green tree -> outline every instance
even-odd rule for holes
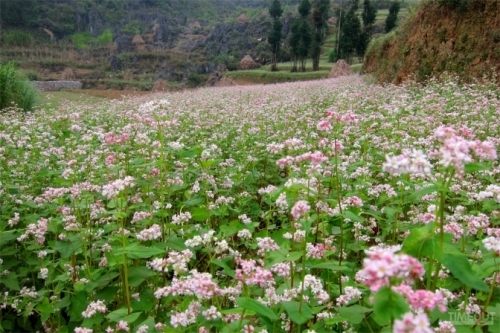
[[[312,42],[311,29],[310,25],[308,21],[303,18],[300,23],[299,29],[299,33],[300,37],[298,47],[298,57],[300,64],[300,71],[305,72],[306,70],[306,64],[309,53],[309,50]]]
[[[282,35],[282,24],[279,18],[280,18],[283,12],[281,5],[279,0],[273,0],[269,9],[269,13],[273,19],[272,29],[268,36],[268,41],[271,46],[272,55],[272,59],[271,70],[273,71],[277,71],[277,58],[280,51]]]
[[[306,18],[310,13],[311,7],[309,0],[302,0],[300,4],[299,3],[298,11],[300,15],[302,18]]]
[[[372,5],[370,0],[364,0],[363,6],[362,19],[364,28],[365,27],[372,27],[376,20],[377,10],[373,5]]]
[[[311,49],[311,56],[313,63],[313,71],[319,70],[319,63],[321,51],[321,48],[324,43],[325,38],[327,30],[327,21],[329,14],[330,0],[314,0],[313,5],[313,9],[311,17],[313,28],[314,29],[313,33]]]
[[[296,20],[292,26],[291,33],[290,44],[292,56],[292,72],[297,71],[297,63],[300,62],[300,71],[305,71],[305,67],[312,39],[311,34],[311,27],[308,19],[311,9],[311,3],[307,0],[302,0],[299,5],[298,10],[300,17]]]
[[[385,32],[389,32],[395,28],[397,23],[398,15],[400,8],[400,4],[397,0],[392,3],[390,8],[389,9],[389,13],[386,19],[385,26]]]
[[[292,25],[291,30],[291,35],[289,40],[290,50],[292,61],[292,65],[291,72],[297,72],[297,66],[300,38],[300,25],[301,21],[300,20],[296,20]]]
[[[365,52],[371,36],[373,29],[373,25],[375,22],[377,13],[377,9],[371,4],[370,0],[364,0],[363,5],[363,11],[361,17],[362,17],[363,25],[362,31],[361,31],[357,45],[356,50],[359,56],[363,56]]]
[[[6,108],[16,105],[18,107],[26,111],[32,110],[35,104],[37,95],[36,91],[28,81],[20,77],[19,73],[17,72],[16,67],[13,63],[7,63],[5,64],[0,64],[0,110]]]
[[[339,51],[338,58],[345,58],[350,61],[355,51],[359,49],[360,38],[361,34],[361,24],[359,19],[355,11],[356,6],[352,6],[347,13],[341,25],[341,28],[339,42]]]

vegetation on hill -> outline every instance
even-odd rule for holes
[[[460,76],[464,79],[489,77],[493,79],[500,76],[500,2],[496,1],[480,0],[469,1],[465,0],[435,0],[433,1],[424,1],[408,18],[403,24],[389,34],[375,40],[370,44],[365,58],[363,70],[374,75],[379,82],[388,82],[399,83],[411,77],[421,81],[433,76],[438,76],[446,72],[451,72]]]

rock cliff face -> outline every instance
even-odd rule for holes
[[[393,33],[373,41],[366,54],[363,68],[366,73],[373,73],[379,82],[386,82],[399,83],[411,77],[421,80],[447,72],[454,73],[466,79],[472,77],[481,79],[485,75],[491,77],[495,75],[500,79],[500,1],[482,0],[475,0],[470,2],[467,8],[461,9],[433,2],[426,2],[416,9],[412,16]]]

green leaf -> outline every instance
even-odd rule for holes
[[[258,314],[258,315],[269,318],[269,319],[274,321],[279,320],[279,317],[274,313],[272,309],[269,308],[255,300],[250,298],[238,297],[236,300],[237,304],[241,307],[245,309],[251,310]]]
[[[128,258],[133,259],[143,259],[150,258],[154,256],[162,255],[166,253],[166,251],[164,250],[153,247],[145,247],[136,244],[128,246],[125,249],[124,254],[127,254]]]
[[[221,225],[220,227],[220,231],[224,234],[226,238],[229,238],[233,236],[238,233],[241,229],[233,225]]]
[[[330,262],[325,262],[313,265],[311,268],[326,269],[328,269],[336,271],[348,271],[352,270],[348,267],[343,265],[339,266],[337,262],[329,261]]]
[[[488,285],[480,278],[474,273],[470,264],[466,257],[455,249],[452,245],[444,244],[445,245],[449,245],[444,248],[443,252],[439,251],[437,255],[437,260],[449,270],[453,275],[457,279],[468,286],[477,290],[484,291],[489,291]]]
[[[85,310],[87,306],[90,302],[87,297],[87,293],[84,291],[80,291],[75,293],[75,294],[72,298],[71,296],[70,317],[70,321],[78,321],[82,319],[82,317],[81,313]]]
[[[140,312],[136,313],[128,314],[128,311],[126,307],[123,307],[110,313],[105,317],[111,321],[115,322],[119,322],[121,320],[127,321],[127,323],[130,323],[136,320],[137,320],[141,313]]]
[[[200,204],[204,202],[205,201],[204,198],[198,197],[199,198],[194,198],[189,200],[184,203],[186,206],[195,206]]]
[[[64,258],[68,258],[74,253],[78,250],[81,249],[82,245],[81,238],[80,240],[70,241],[58,241],[54,243],[53,249],[60,253],[61,257]]]
[[[201,207],[196,207],[191,210],[192,219],[198,222],[205,222],[210,216],[210,212],[207,208]]]
[[[362,223],[364,222],[364,218],[357,215],[352,212],[347,210],[348,211],[344,211],[342,215],[343,217],[352,221],[353,222],[357,222]]]
[[[212,263],[222,268],[223,268],[223,273],[233,278],[235,278],[235,273],[225,262],[215,259],[211,260],[211,264]]]
[[[372,309],[368,308],[358,305],[355,305],[347,307],[342,307],[338,308],[338,312],[340,316],[344,318],[348,321],[353,324],[357,324],[361,323],[366,313],[373,311]]]
[[[238,330],[251,322],[247,319],[242,319],[244,320],[237,320],[229,323],[229,325],[223,327],[220,331],[220,333],[234,333],[240,331]],[[175,330],[177,331],[171,332],[174,333],[179,333],[179,331]]]
[[[106,303],[111,303],[115,298],[118,292],[119,288],[120,287],[114,286],[109,286],[104,288],[97,293],[95,295],[94,299],[103,301]]]
[[[305,303],[300,304],[299,302],[293,301],[287,302],[281,302],[285,309],[290,319],[297,324],[301,325],[305,323],[314,317],[313,313],[309,306]]]
[[[19,291],[20,290],[20,286],[19,286],[17,274],[14,272],[10,272],[10,273],[4,276],[0,276],[0,283],[4,284],[5,286],[11,290]]]
[[[52,313],[54,313],[54,308],[50,303],[48,298],[46,297],[44,297],[41,303],[38,304],[35,308],[35,309],[39,311],[41,315],[41,318],[42,322],[46,322],[49,318]]]
[[[418,199],[427,194],[433,193],[434,192],[438,190],[437,186],[436,185],[433,185],[426,187],[415,192],[409,196],[409,200],[412,202],[413,202]]]
[[[390,289],[390,287],[385,286],[380,288],[374,297],[374,314],[380,321],[380,325],[386,325],[390,323],[392,319],[398,319],[402,317],[406,313],[410,311],[410,309],[404,298],[400,295]]]
[[[255,311],[250,310],[242,308],[243,307],[236,307],[238,308],[234,308],[221,310],[219,311],[223,314],[243,314],[243,313],[248,315],[251,316],[255,315]]]
[[[284,262],[293,262],[298,260],[302,257],[303,253],[301,252],[288,252],[288,250],[284,249],[274,251],[270,251],[267,256],[269,261],[265,266],[268,268],[271,267],[276,264]]]
[[[167,239],[165,243],[165,247],[179,252],[184,250],[187,248],[182,238],[170,237],[172,238]]]
[[[144,266],[133,266],[128,268],[128,273],[129,285],[133,287],[137,287],[138,286],[146,280],[146,279],[155,275],[154,271]]]
[[[140,294],[139,300],[133,299],[131,305],[134,310],[140,312],[147,312],[151,310],[157,303],[157,301],[152,290],[150,289],[143,289]]]
[[[6,231],[0,232],[0,246],[4,246],[5,245],[10,241],[16,239],[18,236],[18,232],[14,231]],[[3,256],[3,252],[2,250],[2,254]]]
[[[465,172],[466,173],[470,173],[478,171],[487,170],[489,170],[489,167],[483,164],[479,163],[467,163],[464,168]]]
[[[422,227],[411,230],[410,234],[406,237],[403,243],[402,250],[405,253],[414,257],[419,258],[423,256],[428,256],[434,253],[434,236],[433,229],[434,223],[430,223]]]
[[[95,325],[99,324],[103,321],[103,317],[102,314],[98,313],[89,318],[85,318],[83,321],[81,326],[88,328],[92,328]]]

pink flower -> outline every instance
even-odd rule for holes
[[[328,132],[332,130],[333,128],[329,120],[321,120],[317,125],[317,130],[322,131]]]
[[[112,155],[110,155],[105,158],[105,163],[107,164],[111,164],[117,159]]]
[[[295,220],[298,220],[299,218],[310,210],[310,206],[309,205],[306,201],[302,200],[298,200],[300,201],[297,201],[293,207],[292,206],[291,213],[292,215]]]
[[[130,330],[129,326],[128,328],[128,323],[124,321],[121,321],[117,324],[116,329],[118,331],[122,331],[129,332]]]
[[[261,267],[256,264],[255,260],[240,260],[239,263],[241,269],[236,269],[236,279],[242,281],[248,285],[259,285],[260,287],[264,287],[272,285],[275,283],[272,273],[268,270]]]
[[[105,313],[107,309],[105,303],[104,305],[104,301],[98,300],[99,301],[92,302],[88,305],[87,309],[83,312],[82,311],[82,316],[85,318],[89,318],[99,312],[100,313]]]
[[[416,315],[412,313],[406,313],[401,320],[395,320],[393,329],[393,333],[434,333],[430,325],[429,319],[425,313],[420,313]]]
[[[363,269],[356,274],[358,279],[362,280],[368,286],[369,286],[372,292],[376,292],[380,287],[388,285],[391,279],[396,279],[411,284],[425,274],[425,271],[421,263],[416,259],[405,254],[394,254],[399,249],[385,250],[381,250],[379,249],[374,251],[367,251],[369,257],[364,259],[363,264]]]

